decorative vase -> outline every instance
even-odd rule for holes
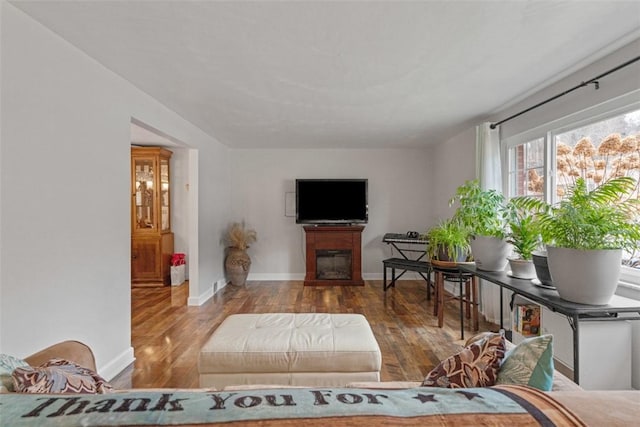
[[[241,249],[232,247],[228,249],[228,253],[225,262],[225,266],[228,278],[233,286],[244,286],[250,269],[251,260],[245,249]]]
[[[621,270],[622,249],[584,250],[547,246],[548,260],[549,269],[553,283],[562,299],[572,302],[591,305],[607,305],[617,288]]]
[[[509,256],[512,250],[512,246],[503,239],[486,236],[472,236],[470,241],[471,249],[476,266],[478,270],[491,271],[503,271],[507,263],[507,256]]]
[[[525,260],[520,258],[514,257],[507,257],[510,268],[510,275],[515,278],[524,279],[532,279],[536,277],[535,267],[532,260]]]
[[[532,258],[537,278],[543,285],[550,286],[554,286],[551,277],[548,266],[547,257],[547,253],[544,251],[536,251],[532,253]]]

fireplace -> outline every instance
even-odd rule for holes
[[[316,250],[316,278],[320,280],[351,280],[352,260],[352,250]]]
[[[306,272],[304,285],[364,285],[361,270],[361,236],[364,226],[348,226],[304,226],[306,237]]]

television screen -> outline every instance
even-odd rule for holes
[[[368,179],[296,179],[296,223],[321,224],[346,223],[368,223]]]

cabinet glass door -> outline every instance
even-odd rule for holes
[[[161,230],[164,231],[170,230],[170,225],[169,206],[170,202],[169,185],[169,159],[160,159],[160,177],[161,193],[160,197],[161,219]]]
[[[154,229],[155,225],[154,198],[154,186],[155,172],[153,159],[134,159],[135,175],[135,218],[134,225],[136,230],[150,229]]]

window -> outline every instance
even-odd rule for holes
[[[539,138],[513,147],[509,150],[508,187],[508,197],[522,196],[524,195],[544,198],[544,175],[545,177],[544,158],[545,138]]]
[[[505,193],[510,197],[525,195],[539,197],[551,203],[556,203],[564,196],[577,177],[583,177],[591,188],[614,176],[630,176],[640,180],[640,107],[637,103],[625,108],[573,121],[570,118],[556,122],[554,127],[536,129],[528,135],[517,136],[503,142],[505,158],[502,169],[506,171],[505,186]],[[624,278],[640,285],[640,254],[625,254],[623,263],[630,268],[625,269]]]

